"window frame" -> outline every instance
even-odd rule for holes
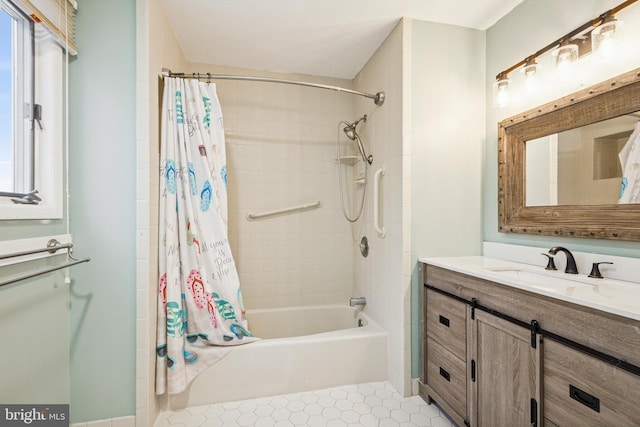
[[[27,193],[34,190],[34,158],[33,153],[34,143],[32,111],[34,88],[34,23],[23,13],[10,3],[0,0],[0,9],[10,17],[11,21],[11,86],[11,113],[12,176],[13,188],[7,190],[19,193]]]
[[[24,109],[28,112],[28,117],[16,117],[14,123],[19,122],[23,126],[22,130],[31,134],[31,140],[20,144],[22,151],[14,150],[14,167],[18,166],[22,170],[14,171],[14,176],[22,180],[22,187],[16,187],[16,193],[27,193],[32,190],[38,190],[39,204],[24,204],[14,203],[10,197],[0,197],[0,220],[63,219],[63,196],[64,140],[66,129],[65,113],[66,109],[65,86],[66,62],[64,50],[41,24],[34,23],[31,19],[27,18],[31,28],[31,63],[33,67],[33,78],[23,86],[30,87],[30,101]],[[34,105],[42,105],[42,119],[36,122],[33,116]],[[0,0],[3,6],[7,5],[11,6],[12,0]],[[16,59],[23,62],[30,59],[23,57]],[[33,167],[27,172],[32,161]]]

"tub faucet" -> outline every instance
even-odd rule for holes
[[[366,305],[366,298],[364,297],[351,297],[350,300],[350,306],[355,306],[362,305],[362,306]]]
[[[565,273],[574,274],[578,274],[578,272],[574,256],[569,250],[563,247],[554,246],[547,252],[552,255],[556,255],[558,251],[565,252],[567,262],[566,263]]]

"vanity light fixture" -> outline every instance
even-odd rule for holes
[[[498,108],[506,107],[509,100],[507,89],[510,83],[509,76],[512,72],[522,67],[522,71],[528,80],[539,73],[540,68],[536,61],[540,56],[550,51],[554,58],[554,64],[560,78],[565,80],[571,77],[571,69],[574,62],[582,56],[596,50],[603,60],[610,60],[613,54],[614,35],[623,23],[615,18],[615,14],[639,0],[627,0],[589,21],[522,60],[497,74],[494,86],[494,105]]]

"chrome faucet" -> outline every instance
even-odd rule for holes
[[[567,262],[566,263],[565,273],[574,274],[578,274],[578,272],[574,256],[569,250],[563,247],[554,246],[547,252],[552,255],[556,255],[558,251],[565,252]]]

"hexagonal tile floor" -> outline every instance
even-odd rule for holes
[[[188,408],[184,410],[161,413],[154,427],[293,427],[297,426],[312,427],[456,427],[436,405],[428,405],[418,396],[402,398],[388,381],[345,386],[321,390]]]

